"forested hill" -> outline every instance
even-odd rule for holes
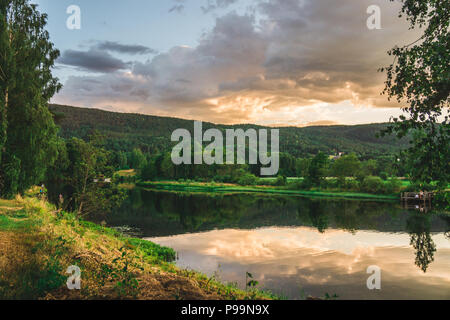
[[[85,138],[96,131],[106,136],[106,148],[114,150],[130,151],[135,148],[139,148],[143,151],[151,153],[170,150],[171,145],[170,138],[173,131],[178,128],[185,128],[193,132],[193,121],[174,118],[111,112],[101,110],[58,105],[50,105],[49,107],[54,116],[55,121],[61,128],[61,135],[66,138],[73,137]],[[400,141],[393,137],[376,138],[376,133],[384,128],[387,124],[369,124],[365,125],[343,126],[319,126],[298,128],[294,127],[286,127],[280,128],[280,151],[289,153],[294,156],[301,157],[315,154],[319,151],[323,151],[328,154],[333,154],[337,151],[342,152],[355,152],[363,156],[369,157],[396,152],[406,144],[406,140]],[[253,125],[239,125],[233,126],[217,125],[210,123],[203,123],[204,130],[214,126],[220,129],[231,128],[244,128],[252,127],[257,129],[264,127]]]

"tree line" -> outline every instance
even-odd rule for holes
[[[47,15],[38,11],[37,6],[26,0],[0,0],[0,197],[10,198],[23,193],[33,186],[44,184],[51,198],[62,206],[75,210],[82,214],[106,211],[124,197],[123,193],[114,184],[94,183],[95,178],[101,176],[111,176],[114,169],[109,152],[99,145],[97,137],[93,136],[91,140],[87,141],[75,138],[63,139],[58,134],[58,128],[55,124],[53,114],[49,111],[48,100],[62,88],[58,78],[52,76],[52,68],[60,53],[49,39],[49,33],[45,30]]]

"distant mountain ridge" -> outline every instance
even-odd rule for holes
[[[173,143],[169,140],[174,129],[183,128],[193,132],[193,120],[187,120],[176,118],[112,112],[96,109],[75,107],[52,104],[48,107],[53,114],[55,121],[61,128],[60,134],[66,138],[72,137],[87,138],[94,130],[106,136],[106,147],[118,151],[129,151],[135,148],[139,148],[145,152],[164,152],[169,151]],[[306,127],[280,127],[280,151],[289,153],[297,157],[302,157],[312,155],[320,151],[330,154],[337,152],[355,152],[364,157],[370,157],[379,155],[396,153],[407,144],[407,139],[398,140],[394,136],[377,138],[376,134],[386,127],[386,123],[379,124],[349,125],[316,126]],[[213,127],[223,130],[227,128],[241,128],[246,129],[250,127],[257,129],[264,128],[272,129],[274,128],[247,124],[233,125],[225,125],[203,122],[203,131]]]

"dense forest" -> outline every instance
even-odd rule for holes
[[[75,137],[85,139],[96,131],[105,137],[105,146],[108,150],[129,152],[136,148],[140,149],[145,153],[157,153],[170,151],[171,147],[170,136],[175,129],[182,128],[193,131],[193,121],[174,118],[111,112],[101,110],[58,105],[49,105],[50,110],[54,115],[55,121],[61,128],[61,137],[68,138]],[[408,144],[407,137],[399,140],[392,136],[388,136],[381,138],[376,137],[377,133],[386,128],[388,124],[365,124],[367,125],[339,126],[286,127],[280,128],[280,152],[288,153],[295,157],[305,157],[314,156],[320,151],[330,155],[340,152],[349,153],[354,152],[364,159],[375,158],[385,154],[395,154]],[[231,126],[219,125],[203,122],[204,131],[213,127],[223,130],[227,128],[241,128],[245,129],[249,127],[260,129],[265,127],[253,125],[237,125]]]
[[[400,190],[401,183],[393,178],[387,182],[388,178],[407,175],[407,168],[399,165],[400,152],[408,145],[408,137],[399,140],[394,137],[377,137],[378,133],[387,128],[387,124],[373,124],[349,126],[285,127],[280,128],[279,170],[276,179],[272,181],[259,179],[261,164],[249,165],[206,165],[174,165],[171,159],[172,148],[176,143],[171,141],[171,133],[178,128],[188,129],[193,135],[194,121],[173,118],[111,112],[95,109],[56,105],[48,106],[60,130],[60,136],[68,142],[68,146],[86,143],[95,148],[85,154],[96,154],[95,150],[104,150],[104,155],[98,158],[105,160],[96,170],[97,164],[93,166],[94,172],[101,173],[117,182],[127,182],[161,180],[193,181],[233,183],[241,185],[267,184],[305,190],[316,188],[331,190],[342,190],[382,194],[393,194]],[[223,131],[229,128],[255,129],[270,128],[248,124],[229,126],[203,122],[203,131],[213,127]],[[138,176],[126,177],[116,177],[114,170],[134,169]],[[288,186],[287,177],[300,177],[297,183]],[[62,185],[61,181],[49,179],[49,185]],[[96,194],[91,193],[92,197],[97,197],[99,191],[97,187]],[[61,170],[57,165],[52,171],[57,172]],[[63,163],[67,160],[62,159],[57,163]],[[326,177],[337,177],[332,180]],[[69,166],[66,170],[73,171]],[[66,173],[56,175],[66,176]]]

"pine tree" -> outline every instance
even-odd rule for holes
[[[2,54],[0,64],[1,68],[0,127],[0,146],[2,146],[0,156],[0,196],[10,196],[22,192],[31,186],[43,180],[46,169],[57,157],[57,128],[48,107],[48,101],[61,87],[57,79],[52,76],[51,69],[60,53],[49,40],[49,34],[45,29],[47,15],[39,12],[36,5],[30,4],[28,0],[0,0],[0,15],[1,21],[0,50]]]

